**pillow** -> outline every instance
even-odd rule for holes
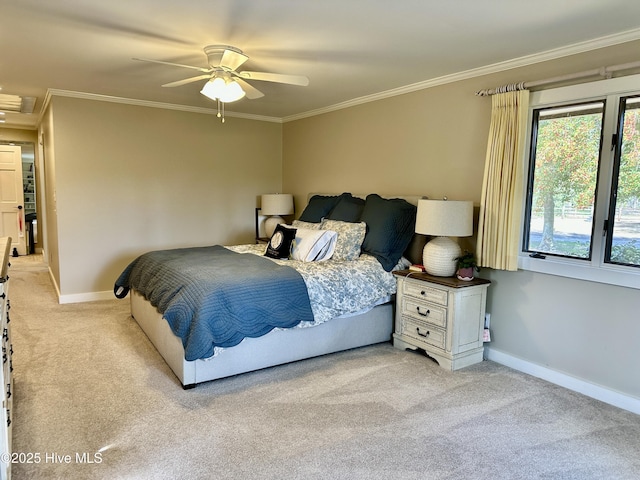
[[[413,264],[423,264],[423,251],[428,239],[426,235],[416,233],[412,237],[410,242],[403,254],[406,259]]]
[[[292,246],[291,259],[298,260],[305,262],[318,261],[322,261],[330,259],[334,252],[338,235],[336,231],[312,229],[298,228],[296,232],[295,239]]]
[[[323,218],[327,216],[339,201],[340,196],[329,196],[314,195],[310,199],[307,205],[300,216],[299,220],[307,222],[317,223],[321,222]]]
[[[325,218],[335,220],[349,222],[359,222],[365,204],[365,200],[360,198],[354,197],[348,193],[343,193],[339,198],[338,202],[331,211]]]
[[[297,229],[299,228],[316,230],[320,230],[323,224],[319,223],[314,223],[297,220],[292,221],[292,227]]]
[[[367,196],[361,220],[367,224],[367,233],[362,246],[362,251],[376,257],[386,271],[391,271],[398,262],[411,241],[414,234],[417,207],[403,199],[384,199],[375,193]]]
[[[291,246],[296,234],[296,229],[284,226],[283,224],[278,224],[269,242],[264,256],[277,259],[288,258],[291,250]]]
[[[363,222],[356,223],[333,220],[323,220],[322,228],[328,230],[337,232],[337,237],[335,250],[332,258],[335,260],[355,260],[360,256],[361,248],[366,232],[366,224]]]

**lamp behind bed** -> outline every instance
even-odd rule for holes
[[[294,209],[293,194],[263,194],[261,197],[261,214],[268,216],[264,224],[265,233],[267,237],[271,237],[277,225],[285,222],[281,215],[290,215],[294,213]]]

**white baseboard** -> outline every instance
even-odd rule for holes
[[[59,304],[63,304],[78,303],[95,301],[104,300],[117,300],[113,292],[114,291],[104,291],[102,292],[92,292],[77,294],[62,295],[58,294]]]
[[[631,412],[640,415],[640,399],[606,388],[536,364],[491,348],[485,346],[485,358],[495,362],[539,378],[606,403]]]
[[[52,270],[50,265],[49,264],[48,271],[49,275],[53,286],[56,292],[58,298],[60,299],[60,291],[54,274]]]

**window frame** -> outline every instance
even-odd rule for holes
[[[638,269],[640,266],[616,262],[611,259],[613,247],[615,224],[615,219],[618,197],[618,192],[620,177],[620,171],[622,160],[622,152],[624,132],[624,120],[623,109],[625,113],[629,110],[627,107],[629,99],[636,99],[637,101],[632,103],[640,103],[640,92],[637,94],[620,96],[617,109],[617,123],[616,136],[612,139],[615,143],[612,147],[614,154],[612,181],[609,200],[608,218],[606,226],[605,252],[604,256],[606,263],[625,266]],[[640,109],[640,105],[636,108]]]
[[[636,267],[605,262],[606,247],[605,222],[609,215],[613,182],[615,145],[611,143],[618,128],[618,113],[621,97],[636,95],[640,94],[640,74],[544,90],[531,93],[528,113],[527,136],[521,153],[524,159],[523,172],[523,208],[521,218],[519,255],[518,264],[519,269],[572,278],[640,289],[640,268]],[[529,195],[527,190],[529,183],[533,119],[534,110],[599,100],[605,101],[599,170],[597,176],[591,257],[590,260],[547,255],[542,258],[524,250],[525,243],[524,239],[528,228],[526,224]]]

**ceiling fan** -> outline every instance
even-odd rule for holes
[[[254,80],[305,86],[309,85],[309,80],[306,76],[250,71],[236,71],[250,58],[237,48],[225,45],[210,45],[203,48],[209,67],[201,67],[141,58],[133,58],[136,60],[150,62],[196,70],[201,72],[200,75],[164,84],[163,87],[175,87],[207,79],[208,81],[201,92],[210,98],[223,102],[235,101],[245,96],[250,99],[256,99],[265,95],[245,80],[253,81]],[[234,84],[240,87],[242,94],[238,90]],[[217,90],[214,89],[214,81],[216,85]]]

